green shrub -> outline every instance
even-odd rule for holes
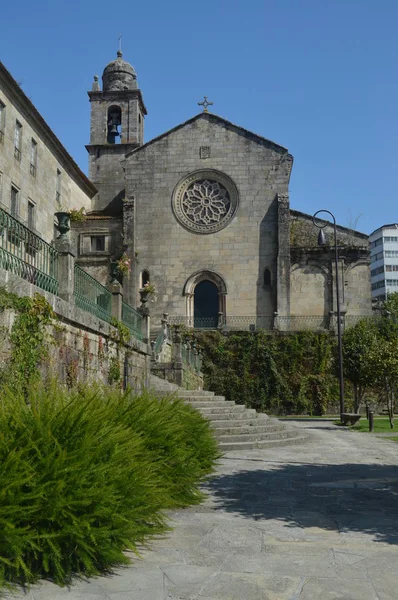
[[[29,583],[43,577],[52,579],[59,584],[67,583],[75,572],[87,576],[105,571],[114,565],[127,563],[123,551],[128,548],[134,551],[152,535],[163,533],[168,528],[163,509],[200,501],[197,485],[211,471],[218,453],[207,422],[192,408],[172,399],[157,400],[146,396],[136,397],[111,391],[86,388],[70,393],[54,385],[30,390],[27,400],[24,394],[3,390],[0,406],[0,582]]]

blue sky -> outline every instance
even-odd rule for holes
[[[289,195],[292,208],[311,213],[324,207],[335,213],[340,225],[350,225],[358,218],[357,228],[368,233],[385,223],[398,221],[398,197],[396,188],[398,120],[398,38],[397,34],[398,4],[396,0],[215,0],[190,1],[186,0],[121,0],[111,3],[100,0],[20,1],[3,5],[0,57],[82,169],[87,173],[87,154],[84,146],[89,140],[89,104],[86,91],[90,89],[94,73],[101,75],[105,65],[116,57],[118,35],[123,33],[123,56],[135,67],[148,112],[145,124],[146,141],[198,113],[197,102],[206,94],[214,103],[212,112],[287,147],[295,157]]]

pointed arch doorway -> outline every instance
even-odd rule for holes
[[[212,271],[202,271],[194,274],[188,279],[184,287],[184,294],[187,300],[187,309],[188,325],[197,328],[203,328],[214,329],[218,327],[219,323],[219,314],[222,313],[225,317],[227,287],[223,279],[219,274]]]

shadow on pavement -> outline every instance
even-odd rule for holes
[[[258,521],[272,519],[283,521],[292,527],[308,528],[312,527],[346,533],[359,532],[372,535],[376,541],[394,544],[398,544],[398,467],[389,465],[364,464],[322,465],[297,464],[273,465],[270,470],[260,470],[242,471],[213,478],[205,486],[215,497],[218,507],[230,512],[237,512]]]

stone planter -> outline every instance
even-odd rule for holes
[[[145,305],[147,304],[149,300],[150,292],[145,289],[146,288],[142,288],[139,290],[141,305]]]
[[[70,230],[70,217],[69,213],[65,212],[56,212],[55,215],[58,221],[58,223],[56,227],[60,234],[57,239],[66,239],[67,235],[67,234]]]

